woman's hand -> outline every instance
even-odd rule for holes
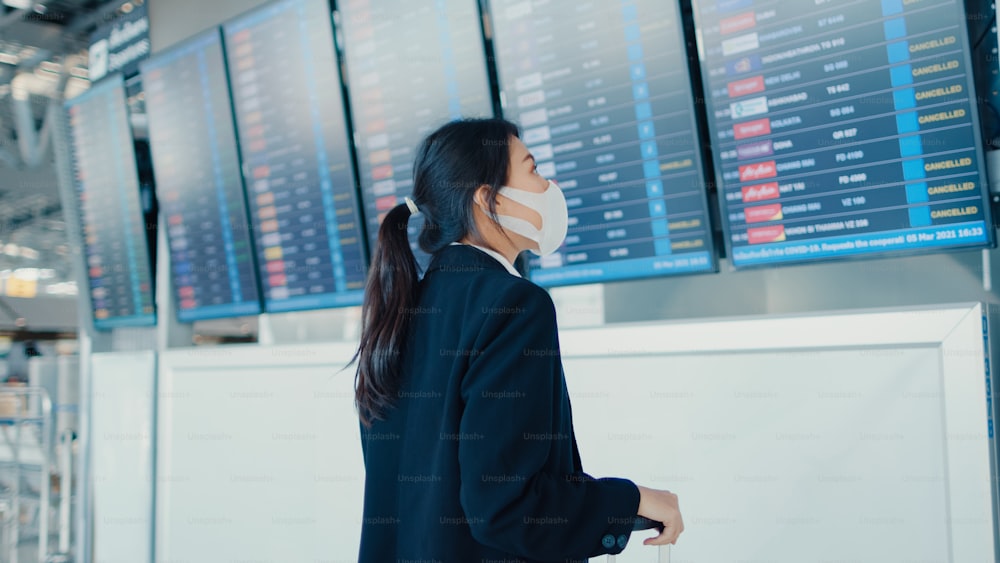
[[[679,508],[677,495],[665,490],[650,489],[642,486],[638,486],[640,493],[640,501],[638,509],[638,515],[664,523],[664,529],[659,535],[643,540],[644,545],[658,545],[675,544],[678,537],[684,529],[683,523]]]

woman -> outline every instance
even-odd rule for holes
[[[649,489],[620,478],[596,479],[583,472],[573,431],[571,409],[561,365],[554,306],[546,291],[521,277],[512,264],[523,249],[543,255],[557,250],[566,234],[566,204],[558,187],[539,175],[515,125],[499,118],[450,122],[425,138],[415,160],[413,197],[389,211],[380,228],[365,295],[356,387],[366,473],[360,562],[377,563],[411,560],[465,563],[487,561],[566,561],[622,552],[637,514],[665,523],[664,531],[644,544],[672,544],[683,529],[675,494]],[[418,244],[433,257],[422,281],[407,236],[408,218],[416,211],[424,216]]]

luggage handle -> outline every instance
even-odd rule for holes
[[[659,532],[663,532],[664,524],[661,522],[649,519],[641,516],[637,516],[633,525],[633,532],[648,529],[655,529]],[[661,545],[657,547],[657,559],[658,563],[670,563],[670,550],[671,546],[669,544],[665,546]],[[608,554],[607,559],[608,563],[615,563],[616,559],[616,555]]]

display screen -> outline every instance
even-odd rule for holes
[[[152,326],[156,323],[151,263],[140,195],[135,151],[126,105],[123,79],[119,73],[107,77],[65,104],[70,131],[73,174],[80,205],[81,224],[84,232],[84,248],[95,327],[101,329],[131,326]]]
[[[366,275],[363,234],[332,29],[331,14],[326,0],[280,0],[241,16],[223,25],[245,180],[266,310],[276,312],[361,304]]]
[[[802,1],[694,0],[695,14],[724,224],[733,265],[738,267],[920,249],[992,245],[992,229],[989,222],[979,138],[963,5],[949,0],[817,1],[804,10]]]
[[[493,117],[493,112],[477,0],[436,0],[432,2],[415,2],[403,0],[347,0],[338,6],[343,18],[346,69],[351,92],[351,102],[360,177],[370,244],[374,248],[379,226],[385,214],[413,192],[412,172],[415,150],[423,137],[450,120],[466,117]],[[411,245],[417,252],[417,235],[422,224],[417,214],[409,225]]]
[[[538,163],[538,172],[559,184],[568,199],[570,223],[566,244],[554,255],[530,260],[530,278],[537,283],[549,286],[673,274],[714,271],[715,265],[691,83],[677,3],[654,0],[630,2],[491,1],[498,71],[505,115],[522,126],[522,138]]]
[[[261,312],[256,273],[221,39],[220,31],[214,30],[157,55],[141,65],[150,142],[160,207],[167,224],[173,286],[176,298],[178,319],[182,322],[221,317],[257,314]]]

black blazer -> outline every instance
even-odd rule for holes
[[[571,408],[560,359],[555,310],[547,291],[528,281],[512,275],[495,259],[472,246],[449,246],[435,254],[419,287],[419,297],[402,357],[405,367],[395,409],[369,429],[361,427],[366,476],[359,562],[368,563],[402,563],[407,560],[464,563],[492,561],[561,562],[619,553],[627,544],[639,503],[639,490],[632,481],[616,478],[596,479],[583,472],[573,430]]]

